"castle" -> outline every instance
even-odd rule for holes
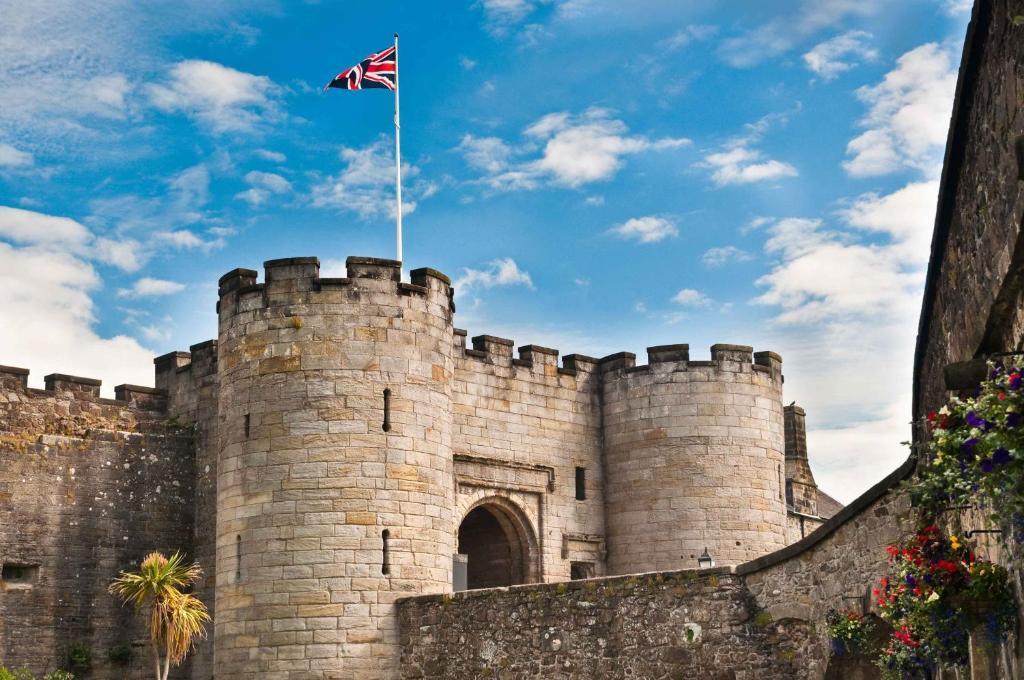
[[[626,351],[599,359],[542,348],[491,336],[473,337],[453,326],[453,290],[448,276],[431,269],[417,269],[402,283],[398,261],[350,256],[347,278],[321,278],[316,257],[266,261],[262,284],[255,270],[234,269],[219,280],[219,338],[156,358],[156,389],[121,385],[114,400],[99,398],[100,381],[58,374],[46,376],[46,390],[28,389],[26,370],[0,366],[0,488],[4,502],[0,549],[8,591],[0,600],[0,660],[57,667],[70,640],[86,640],[99,650],[130,643],[131,622],[103,590],[108,579],[150,550],[187,550],[207,571],[199,592],[214,610],[213,650],[205,644],[190,663],[193,678],[388,677],[399,673],[396,599],[413,595],[747,562],[799,540],[841,507],[817,488],[808,464],[803,409],[782,401],[782,359],[741,345],[714,344],[710,361],[690,361],[688,345],[650,346],[646,365]],[[98,662],[99,678],[124,674]]]

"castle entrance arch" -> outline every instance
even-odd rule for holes
[[[467,556],[467,588],[472,589],[507,586],[532,582],[538,578],[536,537],[528,519],[514,503],[499,497],[491,497],[482,500],[473,505],[462,520],[458,532],[458,552]]]

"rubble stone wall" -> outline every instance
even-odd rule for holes
[[[152,550],[192,553],[194,453],[192,429],[167,422],[164,398],[148,388],[119,386],[116,400],[99,398],[99,381],[65,376],[47,376],[47,390],[26,388],[28,370],[0,367],[0,559],[10,580],[0,580],[0,663],[12,667],[26,666],[37,675],[68,666],[70,646],[79,644],[91,654],[92,669],[88,677],[97,680],[151,677],[142,621],[106,590],[120,570],[133,568]],[[127,646],[132,656],[126,667],[110,661],[110,651]],[[175,678],[188,678],[188,665],[173,672]]]

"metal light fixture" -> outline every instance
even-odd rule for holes
[[[709,553],[707,548],[705,546],[704,552],[697,559],[699,568],[702,569],[710,568],[715,566],[714,560]]]

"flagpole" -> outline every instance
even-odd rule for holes
[[[395,94],[394,98],[395,110],[394,114],[395,136],[396,187],[396,199],[397,203],[396,218],[396,234],[397,254],[396,258],[400,263],[403,259],[402,244],[402,210],[401,177],[400,138],[399,80],[398,57],[398,35],[397,31],[394,35],[395,57]]]

